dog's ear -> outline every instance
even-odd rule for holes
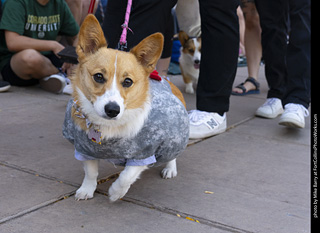
[[[86,56],[95,53],[98,49],[107,45],[106,38],[105,40],[104,34],[100,25],[98,21],[94,15],[93,14],[89,14],[84,20],[81,26],[79,34],[79,39],[76,51],[80,60]]]
[[[187,33],[183,31],[180,31],[178,37],[180,42],[182,46],[182,48],[189,39],[189,37]]]
[[[143,40],[137,45],[133,48],[132,48],[130,52],[134,54],[138,60],[145,68],[148,73],[151,73],[155,68],[156,64],[158,61],[162,53],[164,39],[162,34],[160,33],[154,33]]]

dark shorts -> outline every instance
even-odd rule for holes
[[[171,56],[174,30],[174,24],[173,17],[171,13],[171,10],[178,0],[137,0],[132,2],[132,8],[129,21],[129,27],[132,31],[132,33],[129,29],[127,35],[128,51],[146,37],[154,33],[159,32],[164,35],[164,46],[161,58],[167,58]],[[103,24],[103,30],[110,48],[117,48],[117,47],[122,31],[121,25],[123,24],[124,20],[127,3],[127,0],[109,0],[107,6],[106,12]]]
[[[35,85],[39,83],[39,81],[38,79],[34,79],[26,80],[22,79],[18,76],[15,74],[10,65],[11,59],[10,59],[6,65],[5,65],[1,71],[1,74],[3,78],[3,80],[9,82],[11,85],[16,86],[30,86]],[[53,65],[59,68],[61,67],[63,63],[61,61],[56,55],[52,53],[48,55],[45,55],[45,57],[49,58]]]

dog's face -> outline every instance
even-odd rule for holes
[[[194,38],[190,38],[184,31],[180,31],[179,34],[179,39],[182,46],[182,51],[185,55],[189,57],[190,61],[191,59],[193,63],[195,69],[199,69],[200,68],[201,54],[201,37]]]
[[[129,52],[124,52],[107,48],[107,43],[99,23],[93,15],[88,15],[81,26],[77,51],[79,63],[75,74],[71,79],[74,91],[74,98],[80,101],[81,107],[87,115],[109,121],[113,120],[117,121],[123,118],[126,112],[135,109],[143,108],[144,104],[147,100],[149,96],[149,83],[148,76],[153,71],[162,51],[163,41],[163,37],[160,33],[154,34],[146,38]]]

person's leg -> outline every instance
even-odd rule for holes
[[[77,1],[81,1],[82,3],[82,5],[81,16],[79,25],[81,25],[85,18],[88,14],[88,12],[90,4],[91,1],[89,0],[75,0]],[[98,6],[100,0],[96,0],[95,3],[93,10],[92,14],[93,13],[94,15],[97,10]]]
[[[256,116],[268,118],[275,118],[283,112],[283,108],[281,102],[285,92],[287,76],[286,60],[287,40],[288,5],[286,0],[255,0],[260,19],[260,24],[262,31],[261,39],[264,62],[265,62],[265,74],[269,87],[267,98],[265,103],[258,108],[255,114]]]
[[[167,38],[169,38],[169,41],[172,45],[172,37],[167,37],[168,31],[168,26],[170,23],[172,34],[173,30],[173,21],[171,13],[171,9],[176,4],[176,0],[156,0],[152,1],[148,0],[137,0],[132,3],[131,13],[128,27],[132,30],[128,30],[127,37],[127,52],[131,49],[146,37],[157,32],[161,32],[165,38],[165,46]],[[122,31],[121,25],[123,24],[127,4],[127,0],[109,0],[107,5],[106,12],[102,28],[108,43],[108,47],[113,48],[117,48],[117,47]],[[164,58],[170,57],[171,53],[167,56],[160,56]]]
[[[24,80],[37,79],[42,79],[42,78],[50,76],[50,75],[58,73],[59,71],[51,62],[48,58],[42,55],[38,52],[34,50],[30,49],[29,49],[16,53],[11,59],[11,60],[10,64],[13,71],[17,76]]]
[[[74,18],[79,25],[81,25],[80,23],[82,16],[82,10],[83,0],[65,0],[69,7],[72,13]]]
[[[87,16],[90,4],[90,0],[65,0],[69,7],[76,21],[79,25],[81,25],[85,17]],[[96,0],[95,3],[95,4],[93,11],[93,15],[96,11],[100,0]]]
[[[245,42],[245,32],[246,30],[245,21],[244,17],[243,12],[240,6],[237,9],[237,13],[239,20],[239,32],[240,36],[239,51],[239,56],[244,56],[246,55]]]
[[[229,109],[229,101],[233,82],[236,74],[239,46],[239,30],[238,17],[236,11],[239,1],[235,0],[222,1],[218,0],[199,0],[201,20],[202,42],[200,71],[197,89],[197,110],[191,111],[189,115],[190,123],[190,138],[193,139],[208,137],[224,132],[226,129],[226,113]]]
[[[290,20],[290,30],[286,61],[287,61],[288,78],[286,87],[287,87],[285,96],[283,100],[284,111],[278,123],[285,126],[303,128],[305,127],[305,117],[309,115],[308,108],[310,103],[311,75],[311,57],[310,53],[311,39],[310,0],[305,1],[299,0],[289,0]]]
[[[160,58],[158,62],[157,61],[156,69],[158,72],[160,76],[167,76],[168,69],[170,64],[171,57],[167,57],[169,58]]]
[[[162,23],[165,30],[163,33],[164,37],[164,45],[161,57],[158,62],[156,66],[156,70],[158,71],[160,76],[167,76],[168,71],[171,59],[173,41],[174,29],[174,21],[171,9],[169,8],[173,5],[166,5],[168,4],[164,5],[167,9],[167,15],[166,20]]]
[[[305,108],[309,107],[310,100],[311,76],[311,37],[310,0],[289,0],[290,14],[290,29],[289,41],[287,51],[287,69],[288,74],[287,87],[286,94],[283,100],[283,105],[290,103],[302,104]]]
[[[179,1],[178,1],[175,9],[178,22],[179,26],[179,29],[185,32],[190,36],[194,36],[197,37],[201,36],[201,25],[199,7],[199,2],[196,0],[181,0]]]
[[[245,20],[245,38],[244,42],[245,42],[246,53],[248,73],[248,77],[252,77],[256,80],[258,80],[259,69],[262,55],[261,38],[261,34],[260,21],[258,13],[255,6],[254,0],[242,0],[241,5],[243,12]],[[243,85],[247,91],[254,90],[257,88],[253,83],[249,82],[245,82]],[[233,92],[239,93],[243,93],[243,90],[237,87],[233,88]]]
[[[44,90],[55,93],[61,93],[66,85],[66,76],[60,73],[58,67],[62,65],[62,64],[57,57],[44,56],[35,50],[28,49],[17,53],[12,57],[9,65],[11,69],[19,86],[35,84],[39,81],[40,85]]]
[[[238,18],[236,12],[239,2],[236,0],[228,0],[223,1],[217,0],[199,0],[201,19],[202,41],[202,56],[200,68],[200,72],[197,90],[197,109],[203,111],[220,113],[220,115],[229,110],[229,100],[233,83],[237,68],[237,64],[239,44],[239,31]]]
[[[31,86],[39,84],[39,80],[35,79],[26,80],[22,79],[15,74],[12,69],[10,63],[10,59],[6,65],[5,65],[1,71],[2,76],[4,81],[6,81],[11,84],[9,85],[16,86]]]
[[[287,18],[288,20],[287,0],[256,0],[256,7],[258,11],[260,19],[260,23],[262,31],[261,40],[263,51],[263,56],[265,63],[265,74],[269,85],[269,89],[267,98],[273,98],[282,99],[285,92],[286,72],[286,60],[287,38]]]
[[[107,41],[109,49],[110,48],[117,49],[118,44],[122,31],[121,25],[123,24],[126,10],[126,6],[127,2],[126,0],[108,0],[107,6],[106,7],[106,11],[104,19],[102,26],[103,31]],[[130,29],[134,30],[131,25],[132,19],[130,14],[129,25]],[[131,34],[130,30],[129,32],[128,30],[128,34]],[[133,10],[133,8],[132,7],[131,14]]]
[[[257,81],[259,72],[260,64],[262,56],[261,37],[261,30],[259,22],[259,16],[257,11],[256,10],[254,3],[250,2],[249,4],[248,2],[248,13],[247,11],[245,15],[246,25],[245,41],[248,69],[248,73],[249,77],[254,77]]]
[[[164,36],[164,49],[160,59],[156,67],[160,75],[166,76],[169,67],[172,50],[172,42],[174,26],[173,17],[171,13],[171,9],[176,3],[176,1],[170,0],[159,0],[155,1],[143,0],[133,2],[129,23],[129,27],[132,31],[128,31],[127,38],[127,49],[128,51],[146,37],[157,32],[161,32]],[[108,43],[108,47],[113,48],[117,48],[117,47],[122,30],[121,26],[124,19],[127,1],[121,0],[109,0],[107,6],[106,12],[102,28],[106,37]]]

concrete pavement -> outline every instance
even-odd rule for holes
[[[0,232],[51,232],[106,232],[110,233],[135,232],[161,233],[166,232],[214,233],[235,232],[294,233],[310,232],[310,118],[306,118],[306,129],[289,129],[278,125],[279,118],[270,120],[255,117],[254,112],[265,100],[268,89],[262,67],[260,72],[261,94],[242,97],[232,96],[230,110],[227,115],[228,128],[227,132],[204,140],[190,141],[189,146],[178,159],[178,176],[171,180],[162,180],[159,175],[162,167],[151,168],[143,173],[140,180],[135,183],[123,199],[112,204],[108,202],[107,191],[121,169],[103,161],[100,164],[100,183],[93,199],[86,201],[74,201],[74,194],[81,183],[84,175],[81,163],[73,159],[73,146],[62,137],[61,129],[66,105],[69,96],[47,93],[36,87],[21,88],[13,87],[7,93],[0,93]],[[243,82],[247,75],[247,68],[238,68],[235,84]],[[195,95],[185,94],[188,110],[195,109]],[[172,76],[171,80],[183,89],[182,76]]]

